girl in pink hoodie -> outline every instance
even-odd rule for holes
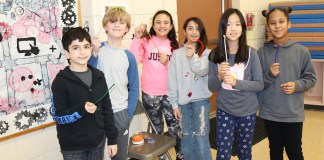
[[[177,138],[177,144],[175,147],[177,154],[177,159],[183,159],[181,148],[181,142],[179,121],[174,116],[172,107],[167,98],[168,64],[172,55],[172,51],[180,47],[176,38],[176,34],[171,14],[164,10],[160,10],[153,16],[152,25],[148,34],[146,31],[146,25],[142,24],[135,29],[135,36],[130,48],[130,50],[135,56],[137,63],[142,62],[143,64],[143,68],[141,80],[142,96],[143,104],[158,133],[163,135],[164,122],[162,113],[164,113],[169,132],[172,136]],[[164,154],[158,158],[161,159],[165,159]]]

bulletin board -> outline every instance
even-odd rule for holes
[[[68,64],[63,53],[63,48],[61,43],[62,31],[72,26],[78,26],[81,22],[79,13],[80,9],[79,5],[79,0],[6,0],[0,2],[0,99],[0,141],[4,140],[47,127],[55,124],[50,114],[50,109],[52,102],[51,84],[57,73]]]

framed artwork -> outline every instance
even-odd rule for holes
[[[52,102],[51,84],[57,73],[68,64],[63,53],[63,48],[61,42],[62,32],[72,26],[80,26],[81,21],[79,17],[80,7],[79,0],[7,0],[5,1],[0,1],[0,141],[4,140],[40,129],[50,126],[55,124],[50,114],[50,109]]]

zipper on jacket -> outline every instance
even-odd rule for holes
[[[94,79],[92,79],[92,82],[90,87],[86,85],[83,81],[78,78],[77,79],[78,83],[80,83],[87,88],[90,93],[89,92],[90,97],[89,97],[91,102],[95,103],[93,101],[93,95]],[[94,132],[95,120],[95,115],[93,115],[96,113],[93,113],[92,115],[91,113],[92,120],[92,124],[90,130],[91,128],[91,137],[93,140],[93,146],[94,148],[97,147],[97,143],[95,138],[94,136],[95,132],[94,134],[95,130]]]
[[[95,133],[93,132],[95,132],[93,128],[94,125],[95,127],[95,116],[93,115],[91,115],[93,120],[93,122],[92,120],[93,125],[91,125],[91,135],[93,140],[94,146],[94,148],[97,147],[97,143],[95,138],[94,135]],[[94,114],[95,114],[95,113],[94,112]]]
[[[94,149],[97,145],[97,143],[94,135],[95,133],[94,134],[95,130],[94,132],[95,120],[95,114],[97,113],[93,113],[92,115],[91,113],[92,123],[91,121],[92,124],[90,130],[91,128],[91,138],[93,139],[93,143],[94,147],[93,145]],[[92,87],[93,87],[91,83],[91,88],[87,86],[88,88],[88,90],[90,93],[91,98],[90,98],[92,102],[92,94],[93,96]]]

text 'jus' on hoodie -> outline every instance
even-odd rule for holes
[[[137,63],[142,62],[143,66],[141,80],[141,87],[144,93],[151,95],[166,95],[167,93],[168,68],[168,65],[163,65],[159,60],[159,52],[167,55],[170,60],[172,54],[170,45],[171,41],[168,39],[163,40],[156,37],[157,36],[153,36],[149,39],[140,39],[134,38],[130,47],[130,50],[135,56]]]

